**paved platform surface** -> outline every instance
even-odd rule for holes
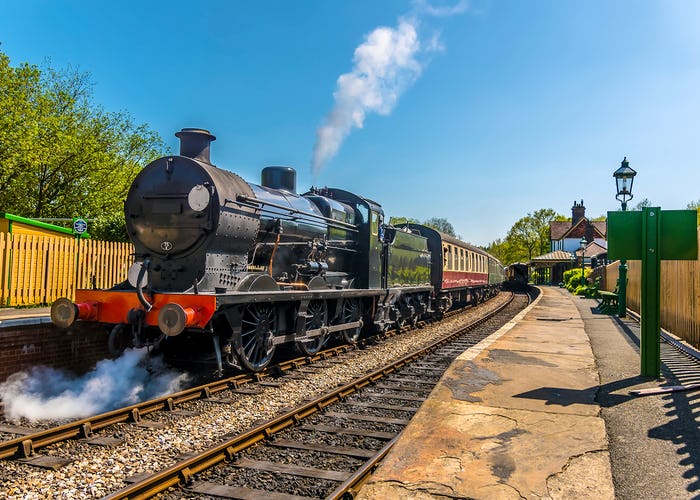
[[[536,302],[483,344],[462,354],[451,366],[406,429],[391,453],[360,493],[359,499],[399,499],[466,498],[489,499],[549,498],[644,499],[693,498],[700,494],[698,473],[700,437],[698,427],[700,393],[685,392],[664,396],[635,397],[628,394],[631,389],[674,385],[699,375],[697,365],[684,363],[666,348],[664,379],[652,380],[639,377],[639,356],[635,349],[635,323],[596,313],[597,301],[576,297],[559,288],[544,287]],[[687,379],[682,381],[673,370],[680,366]]]
[[[38,324],[50,322],[50,307],[15,308],[9,307],[7,308],[0,308],[0,328]]]

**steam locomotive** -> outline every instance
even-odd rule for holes
[[[452,307],[477,303],[497,293],[503,280],[503,268],[498,260],[480,249],[425,226],[413,224],[394,227],[384,223],[384,212],[377,202],[340,189],[324,188],[296,194],[296,171],[290,167],[274,166],[263,168],[261,185],[249,183],[234,173],[214,166],[210,160],[210,146],[215,137],[205,130],[186,128],[175,134],[180,140],[180,156],[165,156],[148,164],[136,177],[125,200],[126,227],[135,247],[135,260],[125,282],[107,290],[77,289],[74,302],[62,297],[51,306],[51,319],[56,326],[68,329],[77,319],[114,325],[109,337],[110,349],[116,352],[128,345],[156,345],[171,361],[201,359],[215,362],[219,373],[226,367],[259,372],[269,364],[278,345],[293,345],[304,355],[315,354],[333,336],[354,344],[364,329],[384,330],[416,323],[420,319],[442,314]]]

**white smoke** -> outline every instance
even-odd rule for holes
[[[71,376],[59,370],[42,366],[33,368],[28,372],[20,372],[12,375],[0,385],[0,397],[4,403],[4,414],[10,420],[16,420],[23,417],[31,421],[73,419],[96,414],[157,397],[180,390],[188,380],[188,375],[163,368],[162,363],[156,358],[150,360],[151,366],[146,366],[147,349],[129,349],[119,359],[99,361],[94,370],[80,377]]]
[[[414,12],[398,19],[398,27],[378,27],[367,36],[365,41],[355,49],[353,59],[354,66],[351,72],[343,74],[338,78],[334,96],[335,102],[333,108],[317,131],[317,139],[314,149],[312,163],[313,172],[316,176],[328,160],[334,156],[353,128],[362,128],[367,114],[372,112],[382,115],[390,114],[402,92],[417,80],[427,63],[421,56],[443,48],[438,34],[434,33],[426,40],[421,40],[419,33],[419,17],[423,15],[444,17],[463,12],[466,8],[466,2],[462,1],[452,7],[433,7],[423,0],[414,1]]]

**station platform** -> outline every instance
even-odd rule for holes
[[[50,317],[50,307],[42,307],[20,308],[9,307],[7,308],[0,308],[0,329],[10,327],[33,325],[51,322]]]
[[[614,499],[697,498],[700,493],[700,392],[684,392],[640,397],[629,394],[634,389],[676,385],[700,376],[696,363],[684,364],[669,347],[662,346],[663,379],[639,377],[639,329],[636,323],[596,312],[597,301],[574,296],[560,288],[542,287],[542,292],[532,304],[490,338],[459,356],[412,420],[392,450],[357,497],[361,499],[426,499],[465,498],[488,499]]]

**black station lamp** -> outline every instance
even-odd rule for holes
[[[629,163],[625,156],[621,163],[621,167],[616,170],[613,175],[616,181],[617,192],[616,197],[621,202],[623,211],[626,211],[627,207],[627,201],[633,198],[632,191],[633,180],[637,173],[636,171],[629,166]]]
[[[622,211],[627,211],[627,201],[633,199],[632,188],[634,178],[637,172],[629,166],[625,156],[620,167],[615,171],[613,175],[615,179],[617,191],[616,199],[620,201]],[[626,317],[626,295],[627,273],[626,259],[620,259],[618,287],[618,317]]]

